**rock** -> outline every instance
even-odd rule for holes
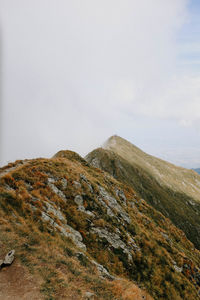
[[[125,206],[127,205],[127,200],[125,195],[123,191],[124,190],[120,190],[116,188],[115,190],[116,194],[120,199]]]
[[[78,206],[78,210],[85,213],[89,216],[91,217],[95,217],[95,215],[91,212],[88,210],[87,211],[83,205],[83,199],[81,195],[76,195],[78,196],[75,196],[74,200],[75,202]]]
[[[48,222],[53,226],[54,226],[55,220],[54,222],[54,218],[53,220],[49,215],[42,211],[41,219],[42,217],[43,221]]]
[[[54,208],[51,204],[45,201],[46,202],[44,202],[47,208],[47,214],[49,213],[53,213],[55,217],[56,216],[60,221],[62,221],[66,222],[66,219],[61,212],[60,209],[58,209]]]
[[[88,260],[91,264],[95,265],[98,271],[102,276],[111,280],[113,280],[116,278],[110,274],[107,270],[107,269],[103,267],[104,266],[98,263],[94,260],[91,260],[85,253],[81,252],[77,252],[76,255],[79,260],[82,258],[80,257],[83,257]]]
[[[88,181],[88,180],[84,174],[80,174],[80,178],[86,182]]]
[[[81,180],[83,180],[87,185],[91,193],[93,193],[93,189],[90,183],[86,177],[85,175],[81,174],[80,175]]]
[[[0,260],[0,268],[4,268],[3,267],[11,265],[14,260],[14,258],[15,250],[12,250],[8,252],[5,257],[4,260]]]
[[[67,181],[64,177],[61,181],[63,191],[64,190],[67,188]]]
[[[84,297],[89,300],[89,299],[93,299],[95,295],[94,293],[89,292],[85,292],[85,293]]]
[[[80,189],[81,188],[81,184],[77,181],[75,181],[74,180],[73,185],[76,189]]]
[[[103,187],[99,186],[99,192],[101,196],[102,197],[98,197],[99,201],[103,206],[107,208],[107,214],[112,217],[115,216],[115,211],[120,215],[123,220],[129,224],[131,223],[129,216],[122,207],[117,201],[115,198],[110,195],[109,194]]]
[[[181,273],[183,270],[183,268],[181,267],[176,266],[178,265],[174,265],[174,268],[177,272]]]
[[[169,234],[167,234],[164,232],[160,232],[160,233],[163,237],[165,239],[169,242],[171,241],[168,235]]]
[[[58,195],[64,202],[66,202],[66,198],[63,192],[56,187],[54,183],[55,183],[55,180],[51,178],[48,178],[48,185],[54,193]]]
[[[79,231],[77,231],[70,226],[68,225],[62,226],[58,226],[60,225],[56,224],[55,227],[58,228],[63,235],[71,239],[77,247],[85,251],[87,250],[86,245],[81,241],[83,240],[82,236]]]
[[[125,244],[120,237],[120,235],[118,234],[109,232],[107,229],[97,228],[93,228],[92,227],[91,232],[96,234],[100,237],[99,238],[103,239],[103,238],[107,240],[108,244],[110,244],[113,248],[117,249],[121,249],[123,253],[127,255],[129,263],[130,261],[131,263],[133,259],[132,256],[131,251],[134,250],[136,250],[138,248],[133,239],[129,242],[129,245]]]
[[[5,257],[4,262],[5,265],[9,265],[12,264],[12,263],[14,259],[15,250],[10,250],[12,251],[9,251]]]
[[[98,158],[93,158],[91,162],[90,161],[90,165],[91,165],[97,168],[100,168],[100,163]]]
[[[97,268],[97,269],[102,276],[107,278],[111,280],[113,280],[116,278],[110,274],[102,265],[98,263],[94,260],[92,260],[91,263],[93,263]]]
[[[83,205],[83,199],[81,195],[76,195],[78,196],[75,196],[74,200],[77,205]]]

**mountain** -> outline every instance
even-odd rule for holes
[[[188,239],[192,241],[199,250],[200,248],[200,176],[192,170],[182,168],[147,154],[127,141],[117,136],[113,136],[106,142],[104,146],[93,151],[86,156],[86,160],[92,165],[106,171],[119,180],[133,187],[139,196],[143,198],[151,205],[167,217],[178,227],[184,231]]]
[[[192,169],[199,174],[200,174],[200,168],[196,168],[198,169]]]
[[[41,158],[30,160],[17,161],[0,169],[0,260],[13,248],[15,251],[15,259],[11,266],[6,266],[0,270],[0,300],[13,299],[17,300],[42,299],[113,299],[117,300],[146,299],[170,299],[177,300],[186,299],[195,300],[199,297],[200,277],[200,253],[186,237],[184,232],[174,226],[171,221],[139,197],[131,187],[115,179],[107,173],[90,165],[76,153],[69,151],[61,151],[50,159]]]

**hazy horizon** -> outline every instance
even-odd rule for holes
[[[0,63],[1,69],[0,98],[1,138],[0,157],[1,165],[19,159],[38,157],[50,157],[63,148],[78,152],[82,157],[95,148],[101,146],[107,138],[115,134],[121,136],[148,153],[187,168],[200,168],[200,22],[199,18],[200,4],[198,0],[169,0],[164,2],[159,0],[109,0],[105,1],[89,0],[58,1],[52,0],[0,0]]]

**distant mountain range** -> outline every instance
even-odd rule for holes
[[[196,168],[198,169],[192,169],[195,171],[199,174],[200,174],[200,168]]]

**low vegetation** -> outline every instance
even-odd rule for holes
[[[200,285],[200,253],[186,237],[184,232],[174,226],[171,221],[140,198],[132,188],[118,181],[107,173],[93,167],[89,166],[87,162],[71,151],[62,151],[51,159],[36,159],[13,164],[0,170],[0,242],[4,245],[0,249],[0,258],[9,250],[14,248],[16,252],[16,259],[20,261],[39,282],[41,294],[46,299],[87,299],[88,292],[95,299],[147,299],[197,299]]]
[[[176,226],[184,231],[188,239],[192,241],[199,250],[200,248],[200,223],[199,219],[200,213],[200,202],[191,196],[192,193],[187,194],[186,192],[190,188],[184,190],[182,182],[185,172],[187,175],[184,180],[192,190],[196,188],[190,186],[191,182],[187,182],[194,172],[190,170],[179,168],[155,158],[149,156],[129,143],[120,138],[117,137],[114,139],[117,143],[110,147],[113,150],[109,150],[98,148],[87,155],[86,160],[93,165],[107,172],[113,176],[118,180],[133,187],[139,197],[143,198],[151,205],[171,220]],[[181,184],[179,179],[176,179],[176,188],[169,184],[174,177],[174,176],[178,178],[178,173],[180,170]],[[193,177],[197,187],[200,186],[200,178],[198,174]],[[161,175],[160,181],[157,176],[155,176],[155,166],[157,167]],[[147,163],[152,164],[152,168],[146,167]],[[171,173],[175,170],[176,170],[172,177]],[[124,154],[126,149],[128,154]],[[107,147],[109,148],[109,143]]]

